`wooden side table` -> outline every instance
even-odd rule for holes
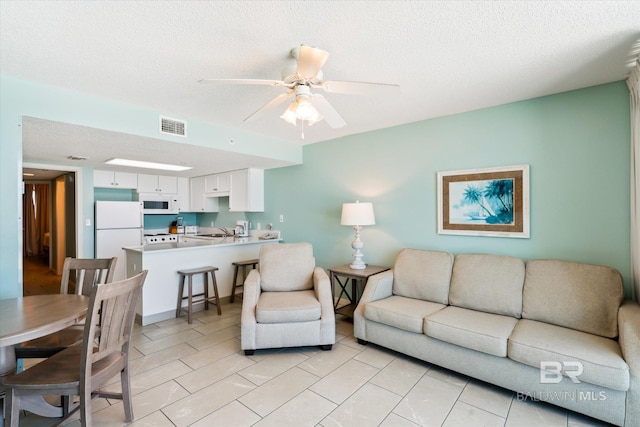
[[[360,294],[358,292],[358,283],[362,282],[362,292],[365,287],[369,277],[378,273],[389,270],[391,268],[381,266],[367,265],[366,268],[361,270],[351,269],[348,264],[330,268],[329,269],[332,288],[336,284],[341,288],[338,296],[334,303],[334,312],[353,318],[353,313],[358,303]],[[340,305],[343,296],[346,296],[349,302],[346,304]],[[351,284],[351,292],[348,291],[349,281]]]

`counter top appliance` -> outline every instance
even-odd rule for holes
[[[249,235],[249,222],[245,220],[238,220],[236,224],[235,233],[236,237],[248,237]]]

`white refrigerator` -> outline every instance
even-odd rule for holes
[[[126,265],[125,252],[122,247],[139,246],[143,244],[143,211],[141,202],[113,201],[96,201],[95,214],[95,254],[96,258],[105,258],[118,257],[113,281],[126,279]]]

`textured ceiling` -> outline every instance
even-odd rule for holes
[[[0,6],[0,70],[1,74],[89,93],[160,111],[170,117],[202,121],[299,143],[312,143],[348,135],[624,79],[637,55],[637,42],[640,37],[640,1],[498,1],[340,1],[1,1]],[[281,70],[290,59],[289,50],[302,43],[322,48],[331,54],[323,69],[325,79],[392,83],[400,85],[401,93],[373,98],[359,95],[323,94],[348,123],[343,129],[332,129],[323,121],[305,130],[305,141],[300,140],[300,131],[279,118],[280,108],[246,124],[243,119],[284,90],[265,86],[198,85],[201,78],[248,78],[279,79]]]

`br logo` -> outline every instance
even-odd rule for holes
[[[580,383],[578,378],[583,372],[584,368],[582,362],[572,361],[559,362],[555,361],[540,361],[540,383],[545,384],[551,384],[560,383],[562,380],[563,374],[569,378],[570,378],[573,383]]]

